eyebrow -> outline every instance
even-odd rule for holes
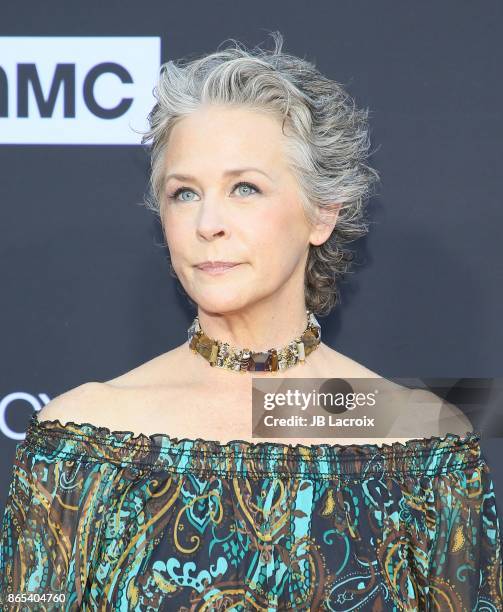
[[[272,181],[272,179],[267,173],[262,170],[258,168],[252,167],[246,167],[242,168],[232,169],[227,170],[222,174],[225,176],[236,176],[248,171],[253,171],[258,172],[262,174]],[[166,183],[170,178],[174,178],[181,181],[196,181],[195,177],[185,174],[171,173],[173,174],[169,174],[164,178]]]

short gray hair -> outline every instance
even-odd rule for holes
[[[277,31],[271,33],[275,44],[272,51],[260,48],[248,49],[233,38],[227,40],[234,44],[194,59],[170,60],[161,66],[158,82],[153,90],[156,102],[148,116],[149,129],[142,136],[141,144],[150,144],[151,170],[149,191],[144,200],[146,207],[160,215],[163,192],[164,173],[163,160],[171,130],[177,121],[205,104],[224,104],[241,106],[270,113],[282,120],[282,126],[288,128],[287,153],[291,169],[298,181],[302,203],[308,219],[314,222],[319,214],[330,217],[336,203],[341,204],[336,224],[328,240],[320,245],[310,245],[305,274],[305,305],[316,314],[326,317],[340,299],[337,279],[349,271],[354,254],[344,246],[369,232],[364,216],[366,202],[372,194],[372,188],[380,179],[378,172],[365,163],[369,153],[368,109],[356,109],[354,101],[338,82],[325,77],[310,61],[282,52],[283,36]],[[171,273],[175,275],[170,261]]]

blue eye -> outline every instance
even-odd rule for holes
[[[183,187],[177,189],[171,194],[167,197],[171,200],[177,200],[179,195],[184,192],[190,192],[191,190],[187,188]],[[184,201],[191,201],[190,199],[188,200],[181,200]]]
[[[185,192],[192,192],[192,194],[196,193],[189,188],[185,187],[181,187],[177,189],[172,193],[168,195],[168,199],[173,200],[184,201],[189,202],[194,200],[191,199],[186,199],[178,200],[178,196]],[[249,195],[251,190],[256,193],[260,193],[260,190],[252,184],[244,181],[239,181],[241,182],[236,183],[233,190],[234,191],[239,187],[246,187],[246,191],[241,195]]]
[[[247,182],[241,181],[235,185],[235,189],[238,187],[246,187],[248,190],[248,194],[250,188],[256,192],[258,193],[260,191],[252,184]],[[245,194],[246,196],[246,191]]]

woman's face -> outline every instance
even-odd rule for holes
[[[216,106],[208,106],[182,119],[172,128],[165,158],[165,185],[161,207],[162,220],[173,267],[186,292],[205,311],[219,313],[232,312],[277,295],[282,295],[283,303],[292,304],[304,295],[304,272],[310,242],[321,245],[329,236],[334,226],[311,227],[305,217],[299,196],[299,187],[289,168],[283,151],[284,139],[279,120],[266,114],[243,108]],[[204,261],[225,261],[239,263],[222,274],[212,275],[195,267]]]

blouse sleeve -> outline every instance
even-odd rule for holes
[[[79,609],[100,540],[107,501],[119,468],[108,462],[86,461],[86,457],[64,452],[60,445],[56,448],[38,446],[29,427],[25,439],[17,446],[1,529],[0,544],[0,609],[3,601],[8,609],[24,609],[22,602],[43,603],[45,609]]]

